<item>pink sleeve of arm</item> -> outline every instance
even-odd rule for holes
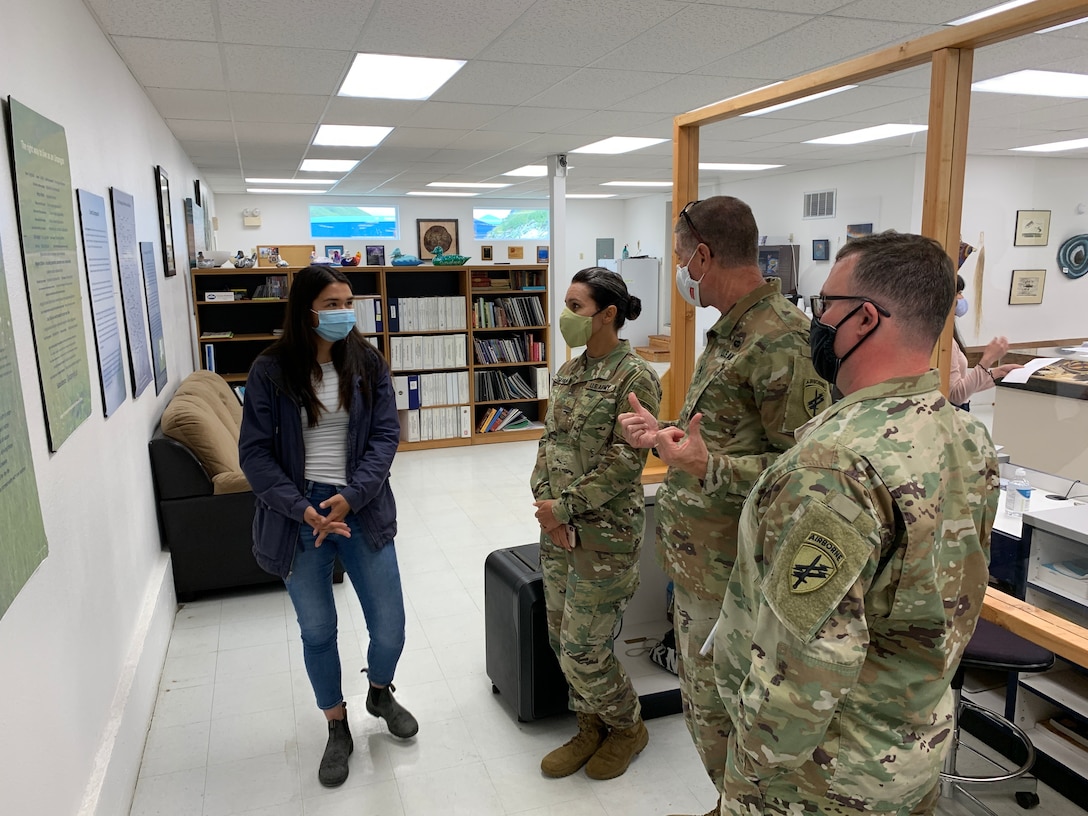
[[[967,359],[963,352],[957,346],[953,346],[951,358],[949,398],[952,403],[958,405],[967,402],[974,393],[992,386],[993,382],[987,370],[980,366],[969,368],[967,364]]]

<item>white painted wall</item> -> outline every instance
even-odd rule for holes
[[[103,418],[91,317],[80,253],[86,344],[94,385],[92,414],[54,454],[49,454],[31,331],[5,130],[0,136],[0,233],[22,390],[50,553],[0,621],[0,788],[5,814],[127,814],[176,606],[168,557],[161,551],[146,444],[173,389],[192,369],[186,273],[159,282],[170,382],[160,397],[151,386],[136,401],[130,397],[110,419]],[[183,258],[185,242],[181,198],[193,189],[194,168],[81,3],[70,0],[39,0],[33,3],[5,3],[0,34],[0,96],[11,96],[66,128],[73,184],[107,198],[111,184],[135,196],[137,238],[159,244],[153,167],[160,163],[169,171],[174,207],[174,243]],[[16,536],[20,530],[6,529],[0,535]]]

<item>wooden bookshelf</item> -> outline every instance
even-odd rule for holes
[[[357,323],[359,329],[389,362],[395,387],[410,376],[420,383],[432,375],[450,376],[443,389],[441,381],[429,379],[427,397],[414,408],[400,409],[402,425],[407,426],[400,450],[415,450],[535,439],[541,436],[542,427],[480,433],[477,426],[491,408],[516,408],[532,423],[543,423],[548,397],[536,396],[538,376],[544,389],[550,385],[548,289],[548,266],[535,264],[436,267],[427,264],[415,267],[372,266],[338,267],[348,278],[360,307],[376,311],[373,328]],[[252,361],[273,342],[286,314],[286,295],[300,266],[280,267],[192,269],[194,316],[201,366],[206,368],[210,353],[216,370],[231,383],[243,383]],[[478,338],[490,342],[529,338],[541,360],[486,362],[478,361],[473,340]],[[511,393],[486,398],[476,376],[504,378],[490,382],[500,388],[516,373],[535,395]],[[258,287],[266,285],[271,275],[282,279],[282,288],[258,300]],[[478,309],[500,325],[476,325]],[[235,292],[234,300],[208,298],[208,292]],[[200,337],[205,332],[231,332],[231,337]],[[419,440],[407,438],[413,424],[419,424]],[[424,411],[433,438],[424,439]],[[403,356],[406,349],[420,352],[415,360]],[[413,320],[403,323],[406,308]],[[519,320],[527,325],[506,325]],[[424,357],[423,344],[431,346]]]

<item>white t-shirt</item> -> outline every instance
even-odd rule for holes
[[[314,382],[315,397],[325,410],[320,415],[318,425],[309,428],[306,410],[301,408],[305,457],[304,475],[307,480],[339,486],[346,485],[347,439],[348,435],[349,413],[339,405],[339,378],[333,362],[321,363],[322,379]]]

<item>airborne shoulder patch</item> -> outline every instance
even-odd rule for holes
[[[843,552],[831,539],[815,532],[810,532],[795,552],[791,563],[791,573],[792,581],[789,588],[792,593],[805,593],[817,590],[831,579],[845,559]]]

